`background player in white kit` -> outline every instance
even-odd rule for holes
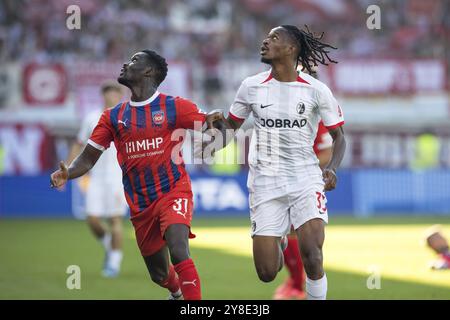
[[[309,30],[303,31],[294,26],[284,25],[272,29],[261,47],[261,61],[271,65],[271,70],[245,79],[241,84],[226,120],[221,116],[216,119],[209,119],[208,127],[222,128],[227,127],[237,130],[252,112],[255,120],[249,155],[250,168],[248,182],[252,229],[254,263],[259,277],[264,282],[273,281],[283,265],[282,241],[288,233],[292,224],[298,236],[300,249],[307,277],[306,282],[307,299],[326,299],[327,279],[323,269],[322,247],[324,240],[324,227],[328,220],[325,192],[334,189],[337,181],[336,170],[341,162],[345,151],[345,141],[342,126],[344,122],[342,111],[333,95],[327,86],[306,73],[297,73],[297,65],[301,64],[309,73],[313,72],[312,67],[318,63],[336,62],[328,58],[328,50],[332,47],[320,41],[322,37],[315,37]],[[313,144],[320,117],[333,138],[333,150],[331,159],[322,172],[313,150]],[[219,125],[222,120],[226,126]]]
[[[116,149],[112,143],[110,148],[105,151],[94,167],[90,170],[88,189],[86,193],[86,208],[87,222],[94,235],[102,244],[105,251],[105,257],[102,274],[106,277],[116,277],[119,273],[123,255],[122,248],[123,229],[122,224],[123,217],[127,211],[126,201],[123,193],[122,178],[122,173],[116,159]],[[105,82],[101,88],[104,103],[103,108],[91,112],[83,119],[76,141],[72,147],[68,161],[69,164],[80,152],[87,142],[101,115],[104,110],[116,106],[121,100],[123,93],[121,86],[114,82]],[[106,219],[111,227],[109,231],[102,224],[102,218]]]

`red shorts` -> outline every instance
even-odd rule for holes
[[[190,183],[182,183],[179,180],[174,189],[157,199],[151,206],[140,212],[131,216],[131,221],[134,227],[137,243],[143,257],[152,255],[161,249],[166,243],[164,239],[164,235],[167,228],[173,224],[186,224],[190,229],[193,212],[193,195],[191,190]],[[195,238],[195,235],[190,232],[189,238]]]

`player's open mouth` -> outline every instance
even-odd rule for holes
[[[267,53],[268,49],[264,47],[261,47],[260,53],[261,55],[265,55]]]

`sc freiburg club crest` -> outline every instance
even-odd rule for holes
[[[299,114],[303,114],[305,111],[305,104],[303,102],[299,102],[296,108],[297,113]]]

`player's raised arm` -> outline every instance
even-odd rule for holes
[[[205,132],[207,135],[212,137],[212,139],[209,138],[203,141],[202,145],[202,149],[205,150],[210,143],[214,143],[214,148],[210,150],[213,152],[213,153],[225,147],[234,139],[236,132],[241,126],[244,121],[236,121],[231,118],[230,117],[226,118],[221,110],[214,110],[208,113],[206,120],[207,127]]]
[[[237,130],[240,128],[244,121],[238,121],[233,119],[230,115],[226,118],[221,110],[214,110],[210,112],[209,111],[206,121],[208,130],[209,129],[217,129],[221,131],[225,129],[230,129]]]
[[[68,169],[62,160],[60,163],[60,168],[56,171],[51,174],[51,186],[54,187],[59,188],[66,184],[67,181],[81,176],[88,172],[95,164],[103,152],[99,150],[88,144],[80,155],[73,160]]]
[[[336,187],[337,179],[336,175],[336,171],[340,164],[344,156],[345,151],[346,147],[346,143],[342,126],[338,126],[340,127],[328,130],[333,139],[333,147],[332,156],[330,161],[323,170],[323,176],[325,184],[324,189],[326,191],[332,190]]]
[[[67,170],[64,162],[60,163],[60,169],[51,174],[51,187],[62,187],[67,181],[81,176],[88,172],[95,164],[104,150],[108,148],[113,138],[113,129],[110,120],[110,111],[113,109],[108,109],[103,112],[96,126],[92,132],[88,141],[81,154],[72,161],[68,169]],[[77,138],[81,141],[86,137],[80,137]],[[121,105],[119,104],[115,110],[117,111]]]

